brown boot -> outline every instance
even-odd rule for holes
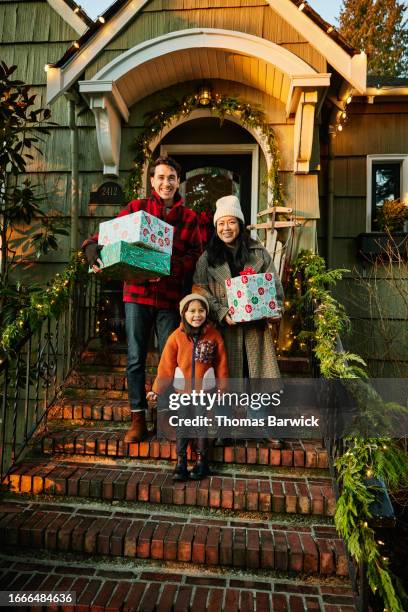
[[[135,412],[131,411],[131,425],[124,438],[124,443],[132,443],[139,442],[143,441],[146,437],[148,433],[146,425],[145,414],[145,410]]]

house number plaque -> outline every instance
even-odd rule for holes
[[[118,204],[122,204],[126,202],[126,199],[122,188],[119,184],[112,181],[109,181],[104,183],[99,187],[97,191],[91,192],[90,197],[90,204],[107,205]]]

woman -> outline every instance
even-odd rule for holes
[[[220,198],[216,203],[216,210],[214,217],[215,232],[202,256],[198,260],[194,277],[194,290],[202,293],[209,301],[212,318],[218,323],[226,346],[230,378],[280,378],[272,333],[267,320],[259,320],[254,322],[238,323],[233,322],[230,316],[226,294],[225,281],[236,276],[245,268],[252,267],[256,273],[273,272],[276,283],[278,306],[283,310],[283,288],[269,253],[260,242],[251,238],[244,225],[244,218],[238,198],[232,195]]]

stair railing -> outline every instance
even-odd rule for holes
[[[96,336],[98,328],[99,283],[95,281],[93,274],[88,277],[79,278],[66,305],[57,318],[46,317],[34,332],[29,332],[10,355],[0,358],[0,481],[1,483],[26,450],[34,434],[41,428],[46,428],[49,409],[58,397],[66,379],[77,362],[83,349],[92,337]]]

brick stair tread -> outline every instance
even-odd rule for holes
[[[335,500],[331,478],[298,477],[294,478],[264,475],[255,476],[245,475],[227,476],[213,475],[200,482],[192,481],[176,485],[172,480],[172,470],[168,468],[147,466],[140,467],[82,463],[75,462],[38,460],[31,462],[26,461],[14,468],[3,484],[4,488],[15,493],[48,494],[104,500],[120,500],[195,506],[254,512],[268,512],[323,516],[333,516],[335,511]]]
[[[130,421],[130,408],[127,399],[103,398],[93,400],[84,398],[64,397],[56,402],[51,409],[49,415],[49,419],[75,420],[112,421]]]
[[[0,506],[0,542],[4,546],[43,549],[50,551],[69,552],[191,563],[212,567],[217,566],[232,567],[250,570],[264,569],[303,575],[348,576],[348,564],[343,542],[337,535],[334,527],[323,525],[294,525],[282,523],[245,521],[231,518],[220,519],[200,518],[193,515],[180,516],[166,513],[92,509],[81,506],[61,505],[54,503],[5,503]]]
[[[102,372],[94,370],[92,371],[85,369],[80,372],[76,371],[72,372],[70,376],[65,380],[66,385],[74,389],[78,389],[85,390],[89,389],[108,390],[125,391],[127,388],[127,379],[124,371],[113,372],[111,371]],[[150,389],[152,383],[156,375],[157,368],[146,368],[146,390]]]
[[[91,351],[87,351],[82,354],[81,359],[82,364],[90,366],[92,365],[106,367],[108,363],[112,367],[126,367],[127,361],[127,356],[126,347],[116,351],[113,346],[111,350],[105,352]],[[310,363],[308,357],[277,357],[281,372],[285,373],[294,372],[306,374],[310,374]],[[148,356],[147,365],[154,367],[158,362],[158,353],[150,352]]]
[[[326,612],[354,612],[355,608],[352,589],[349,585],[333,586],[326,584],[307,584],[281,580],[249,579],[232,576],[201,575],[191,572],[168,571],[126,567],[120,570],[101,567],[92,567],[56,560],[39,561],[35,559],[21,560],[0,555],[0,589],[24,591],[72,591],[76,593],[78,612],[105,610],[111,612],[137,610],[155,610],[165,612],[172,610],[193,610],[197,612],[205,612],[209,609],[214,612],[263,611],[282,610]]]
[[[141,443],[127,444],[123,442],[125,430],[111,429],[97,430],[93,428],[78,428],[72,429],[64,429],[46,433],[42,439],[42,451],[46,454],[57,453],[117,457],[126,457],[152,459],[176,459],[176,446],[174,442],[159,440],[153,437]],[[211,453],[211,460],[215,462],[263,465],[328,469],[328,457],[326,449],[322,448],[322,440],[291,440],[287,439],[282,449],[275,448],[273,443],[247,442],[233,446],[213,447]]]

